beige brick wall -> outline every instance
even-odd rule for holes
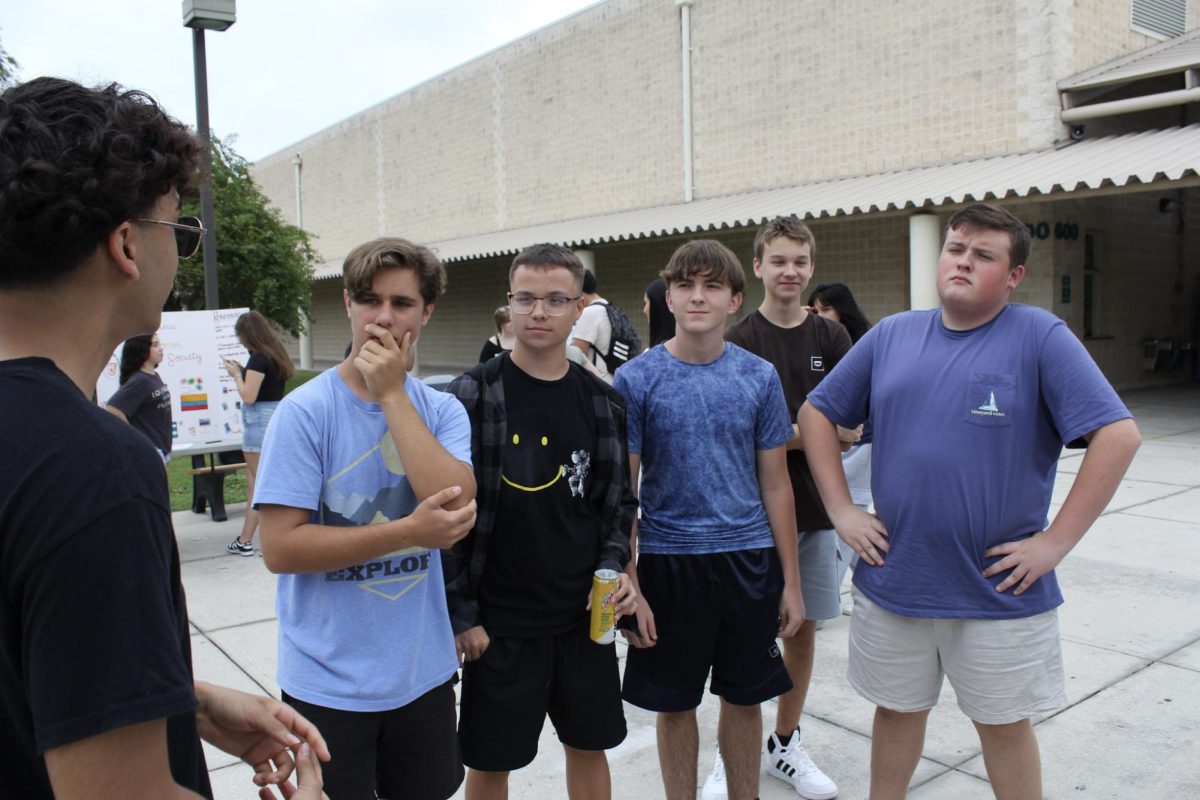
[[[789,4],[785,13],[775,1],[709,2],[697,2],[694,13],[697,195],[709,197],[746,189],[785,185],[834,176],[871,173],[987,152],[1021,149],[1026,143],[1018,137],[1014,78],[1019,75],[1013,0],[983,0],[967,4],[933,3],[911,0],[889,3],[885,11],[870,0],[851,0],[834,4],[813,2]]]
[[[293,155],[302,155],[304,224],[315,235],[324,260],[340,260],[352,246],[385,233],[425,242],[632,207],[681,200],[679,25],[674,4],[651,0],[610,0],[397,96],[254,165],[254,177],[289,220],[294,218]]]
[[[1131,25],[1131,0],[1120,2],[1077,2],[1069,4],[1071,61],[1068,75],[1083,71],[1120,56],[1148,46],[1160,43],[1161,39],[1144,35],[1134,30]],[[1192,30],[1200,26],[1200,2],[1187,2],[1187,30]]]
[[[304,220],[325,260],[339,261],[351,246],[384,233],[430,241],[682,200],[682,156],[679,10],[671,0],[609,0],[398,95],[256,164],[253,174],[288,219],[294,219],[293,154],[302,154]],[[697,0],[692,11],[695,186],[699,198],[849,174],[861,174],[1044,145],[1060,136],[1054,80],[1147,43],[1128,28],[1128,0],[1100,0],[1077,5],[1065,0],[981,0],[971,4],[901,0],[887,7],[887,24],[880,24],[881,7],[866,0],[792,2],[782,14],[777,0]]]
[[[781,3],[766,0],[696,0],[692,10],[695,176],[697,198],[1044,146],[1060,136],[1054,81],[1152,42],[1129,27],[1129,0],[981,0],[972,4],[899,0],[885,9],[866,1]],[[357,243],[386,233],[428,242],[538,223],[679,201],[682,189],[679,11],[672,0],[609,0],[375,106],[256,164],[253,174],[287,219],[294,219],[293,154],[303,156],[304,220],[325,260],[337,262]],[[1104,290],[1122,302],[1105,302],[1105,328],[1114,338],[1087,343],[1118,384],[1144,382],[1136,349],[1143,335],[1164,336],[1162,321],[1194,315],[1194,267],[1179,298],[1177,241],[1162,233],[1154,194],[1118,199],[1014,204],[1012,210],[1027,221],[1070,222],[1102,231],[1105,257],[1128,256],[1138,269],[1106,275]],[[905,213],[813,223],[819,244],[817,281],[845,281],[872,320],[908,307],[908,222]],[[453,371],[470,365],[491,329],[491,311],[503,301],[509,257],[450,264],[451,287],[422,338],[422,371]],[[603,294],[626,310],[644,334],[640,294],[685,236],[597,245],[592,247]],[[1016,300],[1052,308],[1082,332],[1082,242],[1039,241]],[[316,360],[339,359],[348,335],[337,280],[314,284]],[[750,265],[752,231],[741,228],[716,234]],[[1145,256],[1136,237],[1116,237],[1127,216],[1148,228]],[[761,287],[751,276],[745,306],[752,310],[761,300]],[[1072,279],[1072,303],[1060,303],[1062,276]],[[1200,24],[1200,3],[1191,3],[1192,25]]]

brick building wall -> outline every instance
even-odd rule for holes
[[[261,161],[253,174],[287,219],[294,219],[294,153],[303,157],[304,221],[325,261],[337,265],[353,245],[382,234],[429,242],[682,200],[680,13],[673,0],[609,0],[413,88]],[[786,14],[771,0],[697,0],[692,7],[692,85],[696,197],[702,198],[1045,146],[1066,135],[1057,118],[1056,80],[1154,42],[1129,25],[1129,0],[984,0],[970,4],[900,0],[885,11],[865,0],[790,3]],[[817,281],[845,281],[873,320],[908,306],[908,214],[890,213],[811,222],[819,242]],[[422,338],[421,371],[455,371],[473,362],[484,339],[492,333],[491,311],[504,300],[509,256],[450,263],[450,289]],[[593,245],[602,294],[625,309],[644,334],[641,293],[680,242],[679,236]],[[1081,241],[1038,243],[1016,300],[1054,308],[1082,335]],[[1111,235],[1128,215],[1158,230],[1154,194],[1118,198],[1013,204],[1018,217],[1103,227],[1106,258],[1130,244]],[[1178,268],[1178,237],[1151,233],[1144,244],[1159,255],[1136,258],[1155,297],[1133,316],[1161,318],[1163,304],[1181,306],[1174,317],[1194,313],[1195,301],[1161,276]],[[1088,342],[1114,380],[1123,384],[1147,380],[1129,354],[1146,334],[1105,300],[1103,328],[1115,337]],[[314,355],[318,363],[340,357],[347,336],[338,280],[314,283]],[[723,228],[709,235],[728,243],[750,269],[752,230]],[[1139,122],[1117,118],[1087,126],[1092,136]],[[750,276],[745,309],[761,302],[761,288]],[[1124,278],[1105,276],[1104,291],[1132,290]],[[1076,300],[1061,303],[1061,279],[1070,276]],[[1200,4],[1189,4],[1189,22],[1200,25]]]

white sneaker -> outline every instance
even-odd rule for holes
[[[716,751],[714,764],[711,772],[705,782],[700,795],[701,800],[727,800],[728,792],[725,771],[722,757],[718,746]]]
[[[798,728],[786,741],[781,741],[775,733],[771,734],[767,741],[765,750],[768,774],[792,785],[800,796],[809,800],[829,800],[837,796],[837,787],[827,775],[815,765],[804,749]]]

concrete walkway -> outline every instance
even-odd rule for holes
[[[1145,442],[1109,508],[1058,571],[1066,601],[1060,612],[1070,705],[1038,721],[1046,798],[1189,800],[1200,798],[1200,385],[1131,392],[1124,397],[1137,419]],[[243,690],[279,695],[275,680],[277,624],[274,607],[274,580],[258,558],[230,557],[223,548],[240,530],[243,506],[233,505],[224,524],[187,511],[175,513],[192,629],[196,677]],[[803,726],[809,754],[840,786],[840,798],[856,800],[867,797],[872,709],[846,683],[848,616],[828,623],[818,634],[818,655]],[[958,710],[948,684],[931,716],[924,752],[909,796],[915,800],[972,800],[992,797],[973,726]],[[627,705],[628,739],[610,754],[615,798],[663,797],[657,762],[653,715]],[[566,797],[563,757],[550,725],[545,726],[538,759],[511,777],[513,799]],[[254,798],[250,769],[213,748],[207,752],[217,798]],[[715,744],[717,702],[710,695],[700,709],[700,782],[711,766]],[[1068,492],[1083,455],[1069,450],[1061,458],[1052,515]],[[761,797],[766,800],[797,797],[789,787],[764,776]],[[774,705],[763,706],[766,727],[774,721]]]

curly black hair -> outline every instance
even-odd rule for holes
[[[0,289],[51,287],[75,269],[113,229],[125,221],[148,213],[161,196],[174,188],[182,197],[192,193],[197,182],[203,144],[181,123],[171,117],[144,92],[125,90],[117,84],[92,88],[58,78],[37,78],[0,93]]]

